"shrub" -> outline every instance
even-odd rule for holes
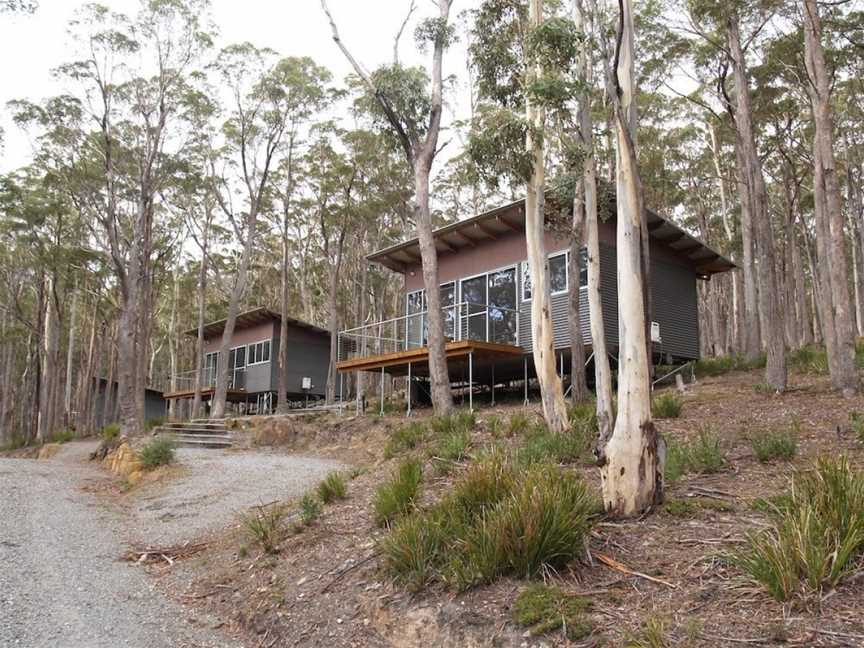
[[[103,438],[110,441],[116,438],[120,435],[121,428],[120,424],[116,423],[112,423],[103,427],[101,434]]]
[[[656,418],[662,419],[677,418],[680,416],[683,405],[681,398],[675,392],[667,391],[653,398],[652,403],[652,415]]]
[[[813,345],[809,345],[793,351],[789,355],[789,363],[792,368],[800,372],[821,375],[828,375],[828,370],[827,351],[822,347]]]
[[[380,526],[384,526],[408,512],[413,506],[415,500],[419,493],[422,477],[422,466],[418,459],[408,458],[400,464],[390,481],[383,483],[377,490],[373,502],[373,506],[376,523]]]
[[[748,548],[733,556],[733,561],[754,580],[762,584],[774,598],[783,602],[802,590],[818,593],[825,586],[834,587],[854,566],[864,551],[864,474],[853,470],[845,457],[819,459],[814,471],[801,473],[794,478],[787,507],[775,507],[772,526],[763,532],[748,537]]]
[[[666,621],[659,617],[653,616],[648,618],[638,633],[627,633],[625,640],[625,646],[628,648],[666,648],[669,644],[666,637],[667,625]]]
[[[139,458],[145,469],[153,469],[159,466],[166,465],[173,463],[175,459],[174,445],[169,439],[163,438],[156,438],[141,448],[139,452]]]
[[[416,448],[425,438],[427,433],[424,425],[420,422],[414,422],[396,428],[391,434],[384,448],[384,455],[386,459],[391,458],[402,452]]]
[[[668,441],[665,470],[665,480],[669,482],[677,481],[683,474],[693,472],[702,474],[715,473],[722,469],[726,463],[725,457],[720,447],[720,440],[718,436],[707,430],[702,430],[694,440],[681,444],[672,440]]]
[[[857,437],[859,441],[864,442],[864,414],[857,412],[850,412],[849,416],[850,426],[853,432]]]
[[[28,441],[23,435],[13,434],[5,445],[0,446],[0,451],[8,451],[17,450],[24,447],[28,446]]]
[[[590,600],[584,597],[569,595],[557,588],[541,584],[535,584],[529,586],[520,593],[513,605],[513,617],[518,624],[529,629],[532,635],[546,634],[560,628],[568,640],[578,641],[591,634],[592,624],[584,613],[590,604]]]
[[[278,546],[284,536],[283,521],[285,511],[280,505],[264,506],[255,507],[252,511],[241,516],[242,525],[249,537],[260,545],[265,552],[270,554],[278,552]]]
[[[503,426],[501,417],[493,414],[486,417],[485,424],[486,429],[492,437],[497,438],[503,435]]]
[[[63,444],[71,441],[76,437],[73,431],[69,429],[56,432],[52,435],[51,441],[54,443]]]
[[[580,555],[594,516],[599,511],[599,503],[579,478],[547,464],[519,470],[510,456],[500,451],[495,451],[467,470],[454,486],[453,491],[427,510],[416,512],[396,522],[381,546],[387,568],[396,579],[413,587],[420,587],[431,580],[441,580],[460,590],[493,580],[500,575],[534,576],[548,567],[560,567]]]
[[[509,417],[505,430],[505,436],[510,438],[531,429],[534,425],[534,419],[527,411],[518,410]]]
[[[592,400],[588,401],[569,405],[568,410],[569,419],[572,427],[577,428],[586,428],[592,431],[596,432],[598,424],[597,422],[596,403]]]
[[[573,426],[570,431],[563,433],[551,433],[544,423],[537,422],[526,433],[526,440],[519,452],[519,457],[522,463],[529,465],[535,463],[551,462],[564,464],[577,462],[584,456],[590,447],[594,436],[586,426]]]
[[[469,433],[465,431],[454,431],[443,436],[437,443],[435,448],[431,454],[436,460],[435,465],[436,471],[440,474],[445,474],[449,473],[454,464],[463,460],[466,456],[471,442],[471,438]]]
[[[327,477],[318,484],[317,489],[318,495],[322,503],[327,504],[338,499],[344,499],[347,494],[347,487],[345,479],[341,473],[335,471],[328,474]]]
[[[306,526],[310,525],[320,516],[322,509],[320,502],[314,497],[311,494],[307,493],[300,499],[299,506],[299,516],[302,524]]]
[[[145,432],[151,432],[154,428],[164,425],[165,419],[161,417],[154,417],[156,418],[147,419],[145,422]]]
[[[694,371],[698,377],[713,376],[718,376],[733,371],[747,370],[757,368],[763,368],[766,363],[766,355],[762,354],[753,360],[749,360],[742,354],[733,354],[735,355],[719,356],[703,358],[697,361],[694,366]]]
[[[448,436],[454,434],[468,434],[476,426],[476,418],[473,411],[462,409],[448,415],[432,417],[429,421],[429,427],[432,433],[437,436]]]
[[[797,452],[797,435],[791,428],[786,430],[764,431],[753,436],[750,441],[755,456],[760,463],[765,463],[775,459],[781,459],[788,460],[794,457]]]

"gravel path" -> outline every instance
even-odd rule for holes
[[[207,449],[181,449],[177,450],[177,459],[184,467],[184,474],[163,484],[157,483],[143,488],[132,496],[136,540],[150,545],[165,545],[194,540],[208,531],[220,529],[236,522],[238,513],[252,506],[290,498],[301,495],[332,471],[344,467],[336,461],[258,452],[242,452]]]
[[[212,622],[169,600],[156,591],[141,568],[119,561],[126,522],[120,514],[100,505],[95,495],[80,490],[85,482],[104,478],[104,473],[85,459],[96,446],[90,442],[66,444],[52,460],[0,459],[0,646],[31,648],[113,648],[125,645],[136,648],[227,647],[236,645],[212,630]]]

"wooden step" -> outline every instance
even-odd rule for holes
[[[218,449],[221,448],[229,448],[233,446],[231,439],[225,438],[210,438],[195,436],[175,435],[171,441],[176,445],[182,447],[194,447]]]

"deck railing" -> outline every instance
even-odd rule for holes
[[[427,310],[347,329],[339,333],[337,343],[338,361],[397,352],[427,346]],[[517,345],[519,338],[519,310],[488,304],[461,302],[441,309],[444,322],[444,335],[446,340],[472,340]]]
[[[194,391],[195,385],[196,369],[175,374],[171,382],[167,391],[172,392]],[[228,389],[235,390],[241,390],[245,389],[246,379],[245,368],[235,368],[229,373],[228,384]],[[217,372],[215,367],[206,367],[201,370],[201,390],[208,390],[215,389]]]

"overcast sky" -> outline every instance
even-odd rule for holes
[[[66,26],[75,9],[84,3],[78,0],[40,0],[39,10],[32,16],[0,16],[0,123],[6,132],[6,142],[0,163],[0,173],[27,164],[31,155],[31,146],[27,139],[10,121],[6,101],[23,98],[36,101],[63,92],[65,88],[52,77],[51,70],[59,64],[70,60],[70,43],[66,33]],[[332,71],[335,79],[341,81],[349,72],[349,66],[331,39],[328,25],[317,0],[212,0],[213,19],[219,32],[217,47],[246,40],[260,47],[269,47],[284,55],[309,56]],[[409,0],[329,0],[328,4],[339,26],[341,35],[355,56],[369,69],[392,59],[393,38],[407,11]],[[400,51],[404,63],[425,63],[429,57],[416,53],[411,30],[406,30]],[[464,75],[464,48],[456,45],[445,61],[445,74]],[[138,4],[137,0],[100,0],[114,10],[133,14]],[[419,1],[415,19],[433,15],[434,5],[427,1]],[[452,15],[477,4],[476,0],[455,0]]]

